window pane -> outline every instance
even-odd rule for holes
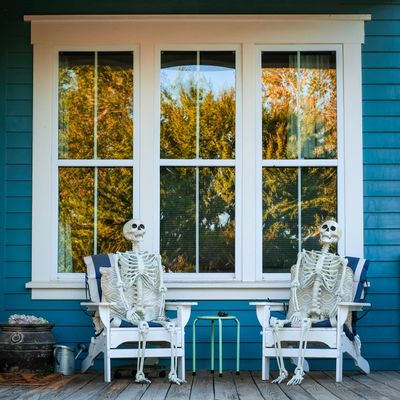
[[[298,248],[298,168],[263,168],[263,272],[287,272],[290,267],[296,259]]]
[[[298,123],[297,116],[297,89],[298,85],[297,80],[297,52],[262,52],[262,121],[263,155],[263,159],[292,159],[297,158],[298,152],[297,127]]]
[[[323,168],[302,168],[301,172],[302,184],[301,190],[302,208],[302,247],[309,250],[320,248],[318,229],[322,222],[329,218],[337,220],[337,172],[336,168]],[[333,246],[330,251],[337,251]]]
[[[262,52],[262,113],[263,159],[328,159],[337,157],[337,127],[336,92],[336,52]]]
[[[199,168],[199,222],[200,226],[199,239],[199,272],[235,272],[235,175],[234,168],[214,168]]]
[[[161,102],[160,153],[161,158],[184,159],[202,158],[217,159],[234,159],[235,139],[235,53],[231,51],[163,51],[161,55]]]
[[[98,168],[97,211],[97,254],[129,250],[132,245],[123,237],[122,228],[126,221],[132,218],[133,212],[132,208],[133,200],[133,177],[132,168],[120,168]]]
[[[59,56],[59,159],[125,159],[132,158],[133,150],[133,52],[61,52]]]
[[[167,270],[174,272],[196,272],[196,183],[195,168],[176,168],[162,167],[160,173],[160,245],[163,264],[166,266]]]
[[[299,84],[300,115],[301,125],[301,158],[308,159],[315,159],[336,158],[337,154],[337,126],[336,99],[336,56],[335,52],[300,52]]]
[[[94,240],[94,168],[59,168],[59,221],[58,244],[58,272],[85,272],[82,256],[93,254]]]
[[[308,168],[263,168],[263,272],[289,272],[290,267],[295,264],[298,251],[303,248],[311,250],[320,248],[318,233],[319,226],[327,218],[337,218],[337,173],[336,168]],[[299,244],[299,225],[301,225],[301,241]],[[299,217],[299,203],[301,207],[301,214]],[[301,188],[299,194],[299,179]]]
[[[233,168],[161,167],[161,213],[160,217],[161,223],[160,246],[164,265],[173,272],[234,272],[235,242],[235,217],[234,210],[235,206],[234,187],[235,177]],[[196,192],[198,197],[196,202]]]
[[[83,257],[95,253],[102,253],[129,250],[130,244],[122,236],[122,226],[132,215],[132,197],[133,189],[132,185],[133,179],[131,168],[76,168],[66,167],[59,169],[59,221],[58,244],[58,272],[85,272]]]
[[[98,140],[97,147],[97,156],[101,159],[128,159],[133,157],[133,93],[134,89],[133,84],[133,52],[98,52],[98,80],[97,84],[98,90],[97,129]]]
[[[59,57],[59,112],[58,119],[59,141],[59,158],[66,159],[91,159],[94,155],[93,149],[94,135],[94,99],[95,95],[94,64],[95,58],[93,52],[60,52]]]

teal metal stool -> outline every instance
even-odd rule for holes
[[[214,330],[214,324],[217,319],[219,328],[219,376],[222,376],[222,322],[227,320],[231,320],[236,322],[237,333],[236,348],[236,373],[238,376],[240,372],[239,368],[240,358],[240,323],[238,319],[234,316],[200,316],[195,319],[193,323],[193,369],[192,374],[195,375],[196,373],[196,325],[199,320],[211,321],[211,373],[214,373],[214,337],[215,339]]]

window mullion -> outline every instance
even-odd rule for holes
[[[196,159],[200,158],[200,99],[200,86],[199,82],[200,74],[200,51],[197,51],[196,58]],[[200,192],[199,187],[199,168],[197,165],[196,168],[195,176],[196,182],[196,205],[195,230],[196,240],[195,247],[196,255],[195,253],[196,261],[196,273],[200,272],[199,258],[200,254],[200,231],[199,227],[200,219],[200,205],[199,196]]]
[[[93,158],[97,160],[97,131],[98,117],[97,119],[98,111],[98,53],[99,52],[95,51],[94,56],[94,139]],[[94,254],[97,254],[97,231],[98,209],[97,211],[98,203],[98,168],[97,165],[94,169],[94,204],[93,227],[93,236],[94,234],[93,243],[93,250]]]

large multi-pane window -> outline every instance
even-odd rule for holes
[[[133,192],[133,96],[134,89],[133,52],[102,52],[93,51],[89,52],[59,52],[58,87],[58,272],[84,272],[83,256],[91,254],[104,253],[127,249],[127,243],[121,233],[121,225],[132,216]]]
[[[205,272],[235,272],[235,185],[236,93],[236,56],[234,51],[161,51],[160,89],[160,246],[163,262],[169,271],[198,273]]]
[[[242,299],[283,298],[289,283],[289,271],[301,249],[320,249],[317,227],[326,218],[335,218],[342,226],[343,236],[335,250],[342,255],[363,256],[362,114],[361,109],[361,46],[364,36],[364,16],[325,16],[185,16],[88,16],[27,16],[32,25],[33,65],[32,219],[32,281],[27,284],[36,299],[84,299],[84,255],[128,250],[131,244],[122,236],[122,226],[131,217],[140,217],[146,226],[143,250],[161,253],[169,297],[176,299]]]
[[[336,51],[263,51],[261,55],[262,121],[262,156],[263,252],[263,272],[287,272],[296,261],[297,254],[302,248],[311,249],[318,248],[317,228],[324,219],[337,217],[337,93]]]

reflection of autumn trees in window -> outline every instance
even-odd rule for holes
[[[298,167],[263,167],[263,272],[285,272],[295,262],[301,237],[301,248],[319,248],[318,242],[315,236],[317,227],[324,218],[336,216],[337,200],[337,180],[336,167],[307,167],[301,163],[301,159],[337,159],[336,68],[335,52],[264,52],[263,57],[262,82],[262,119],[263,159],[268,160],[299,160]]]
[[[171,167],[161,167],[161,185],[160,189],[161,213],[160,246],[164,265],[173,272],[196,272],[196,173],[198,174],[199,230],[199,272],[234,272],[235,236],[235,172],[233,167]],[[210,88],[198,88],[193,80],[181,83],[177,96],[169,87],[164,87],[161,94],[161,121],[160,150],[162,158],[181,159],[196,159],[196,132],[199,132],[199,158],[208,159],[230,159],[234,157],[235,141],[235,89],[231,88],[216,93]]]
[[[65,163],[59,167],[59,272],[84,272],[82,257],[94,253],[103,253],[127,249],[129,245],[122,235],[122,226],[132,215],[133,190],[132,189],[133,176],[131,167],[97,167],[96,162],[100,159],[117,160],[132,159],[133,150],[133,52],[62,52],[60,56],[59,79],[59,159]],[[79,160],[91,160],[89,166],[79,166]],[[65,165],[66,162],[75,162],[74,167]]]
[[[133,54],[128,52],[60,52],[59,83],[59,161],[91,160],[92,164],[59,165],[59,272],[83,272],[82,257],[95,251],[101,253],[127,249],[130,245],[121,235],[123,223],[132,216],[133,188],[133,172],[131,166],[96,166],[96,160],[131,160],[133,155]],[[196,262],[199,272],[235,272],[235,120],[236,108],[235,83],[215,88],[205,79],[199,83],[194,71],[182,80],[161,87],[160,158],[170,162],[160,168],[160,246],[164,264],[173,272],[196,272]],[[267,52],[263,54],[262,83],[262,143],[264,160],[299,160],[299,166],[264,166],[263,171],[263,272],[285,272],[295,259],[301,231],[302,247],[318,247],[314,239],[315,228],[323,218],[336,216],[336,186],[337,175],[335,166],[301,165],[302,160],[337,159],[336,102],[336,71],[334,53],[286,53],[285,59],[264,56]],[[197,58],[219,59],[218,68],[227,63],[228,52],[208,53]],[[209,164],[196,165],[192,160],[210,160]],[[180,163],[174,164],[173,160],[188,160],[190,165]],[[231,164],[222,165],[215,162],[230,160]],[[234,70],[234,58],[229,69]]]

